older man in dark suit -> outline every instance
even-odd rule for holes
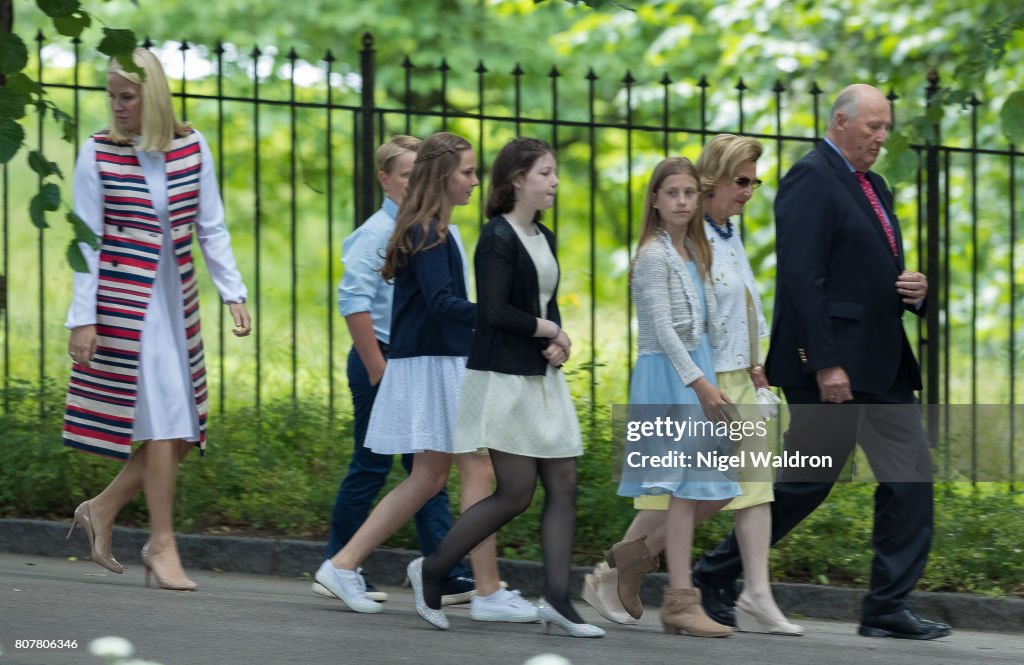
[[[851,85],[840,93],[833,107],[826,139],[796,163],[782,180],[775,204],[778,266],[776,300],[770,350],[765,364],[770,383],[782,387],[790,405],[791,423],[785,438],[785,453],[831,456],[832,469],[783,468],[775,485],[772,537],[774,543],[795,527],[827,497],[855,443],[861,442],[878,481],[875,496],[871,585],[862,603],[860,635],[928,640],[950,634],[949,625],[921,619],[906,606],[906,599],[924,570],[931,544],[933,513],[930,454],[913,392],[921,388],[920,370],[902,326],[904,311],[923,314],[928,282],[922,273],[907,271],[891,193],[881,178],[870,171],[893,125],[890,104],[880,91],[868,85]],[[721,622],[733,622],[734,583],[742,568],[735,538],[731,535],[712,552],[706,553],[694,568],[694,583],[701,588],[706,611]]]

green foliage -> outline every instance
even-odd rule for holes
[[[66,18],[72,16],[75,12],[80,11],[79,2],[76,0],[37,0],[37,4],[41,11],[52,18]]]
[[[175,510],[178,531],[325,539],[338,482],[344,475],[352,445],[351,418],[331,419],[324,410],[295,404],[286,398],[267,401],[258,415],[251,407],[236,407],[223,414],[212,413],[207,456],[189,454],[180,470]],[[78,502],[97,494],[121,468],[122,462],[80,453],[60,445],[62,386],[49,382],[41,387],[17,380],[1,397],[9,404],[8,414],[0,416],[0,430],[5,431],[5,445],[0,447],[0,517],[67,519]],[[928,568],[919,586],[923,590],[980,592],[992,595],[1024,595],[1024,501],[1001,485],[958,485],[937,487],[934,543]],[[775,580],[867,587],[870,576],[872,518],[874,483],[838,484],[828,499],[771,552],[771,569]],[[579,463],[575,563],[585,566],[596,562],[606,547],[620,539],[634,514],[630,499],[616,496],[612,472],[609,413],[602,405],[593,422],[586,415],[586,400],[577,399],[587,448]],[[530,508],[499,532],[499,554],[508,558],[540,559],[539,521],[544,497],[539,485]],[[724,512],[697,528],[695,551],[713,547],[732,527],[732,514]],[[118,524],[146,526],[145,504],[141,495],[122,511]],[[395,547],[418,548],[414,529],[408,525],[386,543]],[[459,479],[454,473],[448,487],[457,516]],[[405,477],[396,464],[385,492]],[[40,416],[39,399],[50,406]]]
[[[13,33],[0,33],[0,74],[9,75],[15,74],[19,72],[26,66],[28,58],[27,46],[17,34]]]
[[[1000,112],[1003,131],[1007,138],[1012,142],[1019,143],[1024,142],[1024,91],[1019,90],[1008,96]]]
[[[13,31],[0,33],[0,76],[4,81],[4,86],[0,88],[0,164],[7,164],[21,149],[25,136],[23,123],[29,108],[33,106],[42,121],[49,111],[53,119],[61,128],[62,138],[69,143],[75,139],[75,129],[72,117],[47,98],[42,86],[24,72],[28,62],[28,50],[21,37]],[[63,179],[60,169],[37,150],[29,155],[29,165],[38,176],[38,192],[30,199],[28,208],[30,221],[38,229],[48,228],[44,212],[57,210],[60,206],[61,196],[59,185],[46,179],[52,176]],[[82,8],[80,0],[36,0],[36,5],[59,34],[77,39],[91,24],[92,16]],[[137,41],[132,30],[103,27],[104,37],[97,48],[100,52],[117,59],[127,71],[142,72],[130,58]],[[68,261],[74,270],[88,269],[74,239],[66,254]],[[96,246],[96,238],[88,227],[75,225],[71,217],[76,239]]]
[[[32,199],[30,203],[30,214],[32,222],[38,229],[47,228],[48,225],[45,219],[45,211],[54,211],[58,209],[60,205],[60,188],[54,183],[46,183]]]
[[[91,16],[83,11],[79,10],[68,16],[62,17],[55,17],[52,24],[59,34],[72,38],[79,38],[82,33],[90,27],[92,20]]]
[[[132,52],[137,45],[137,41],[133,31],[125,29],[116,29],[105,27],[103,29],[104,37],[96,48],[99,52],[114,58],[125,71],[142,75],[144,74],[143,70],[133,62]]]
[[[7,163],[17,152],[20,148],[25,135],[23,127],[12,119],[7,117],[4,117],[0,119],[0,163]]]

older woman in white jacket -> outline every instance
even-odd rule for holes
[[[757,391],[769,387],[758,358],[760,341],[768,332],[753,274],[738,231],[729,218],[739,214],[761,181],[756,178],[756,162],[763,152],[758,140],[723,133],[707,143],[697,163],[701,183],[704,231],[711,247],[712,259],[710,281],[721,331],[714,350],[717,386],[739,406],[742,417],[757,419]],[[741,493],[724,508],[736,511],[736,534],[744,560],[745,580],[743,593],[736,602],[737,614],[728,616],[714,615],[716,621],[745,631],[797,636],[803,634],[803,628],[788,621],[776,605],[771,592],[768,565],[771,521],[770,504],[773,499],[771,469],[749,465],[736,468]],[[632,623],[643,612],[637,595],[643,574],[657,569],[657,554],[664,548],[666,511],[670,507],[666,496],[638,496],[634,502],[639,511],[621,543],[611,549],[621,551],[617,570],[602,561],[586,579],[583,596],[608,619],[621,623]],[[767,452],[767,437],[754,435],[739,440],[735,454]],[[694,569],[693,582],[704,593],[722,593],[703,584],[700,561]]]

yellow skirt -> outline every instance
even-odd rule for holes
[[[736,471],[742,494],[735,497],[724,509],[729,510],[737,510],[774,501],[772,470],[767,468],[740,467]],[[717,373],[717,385],[736,405],[756,405],[755,391],[746,370],[741,370]],[[746,450],[748,460],[751,452],[764,452],[770,450],[775,428],[768,426],[768,438],[755,436],[746,437],[737,443],[734,455]],[[671,495],[645,495],[634,498],[634,508],[638,510],[668,510]]]

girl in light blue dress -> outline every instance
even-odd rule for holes
[[[730,399],[716,387],[712,347],[718,336],[716,303],[710,282],[711,251],[703,226],[696,169],[688,159],[677,157],[664,160],[654,170],[645,201],[645,215],[637,253],[631,272],[631,286],[638,318],[638,358],[632,377],[628,420],[653,423],[670,418],[679,429],[660,432],[626,443],[622,480],[617,493],[629,497],[664,494],[671,495],[666,532],[666,552],[670,581],[660,615],[666,631],[708,637],[728,636],[732,629],[712,621],[700,607],[699,592],[691,586],[690,565],[694,526],[719,510],[740,493],[733,469],[708,462],[726,459],[732,454],[732,442],[721,433]],[[651,458],[672,462],[668,466],[635,465]],[[615,549],[609,552],[609,564],[614,564]]]

